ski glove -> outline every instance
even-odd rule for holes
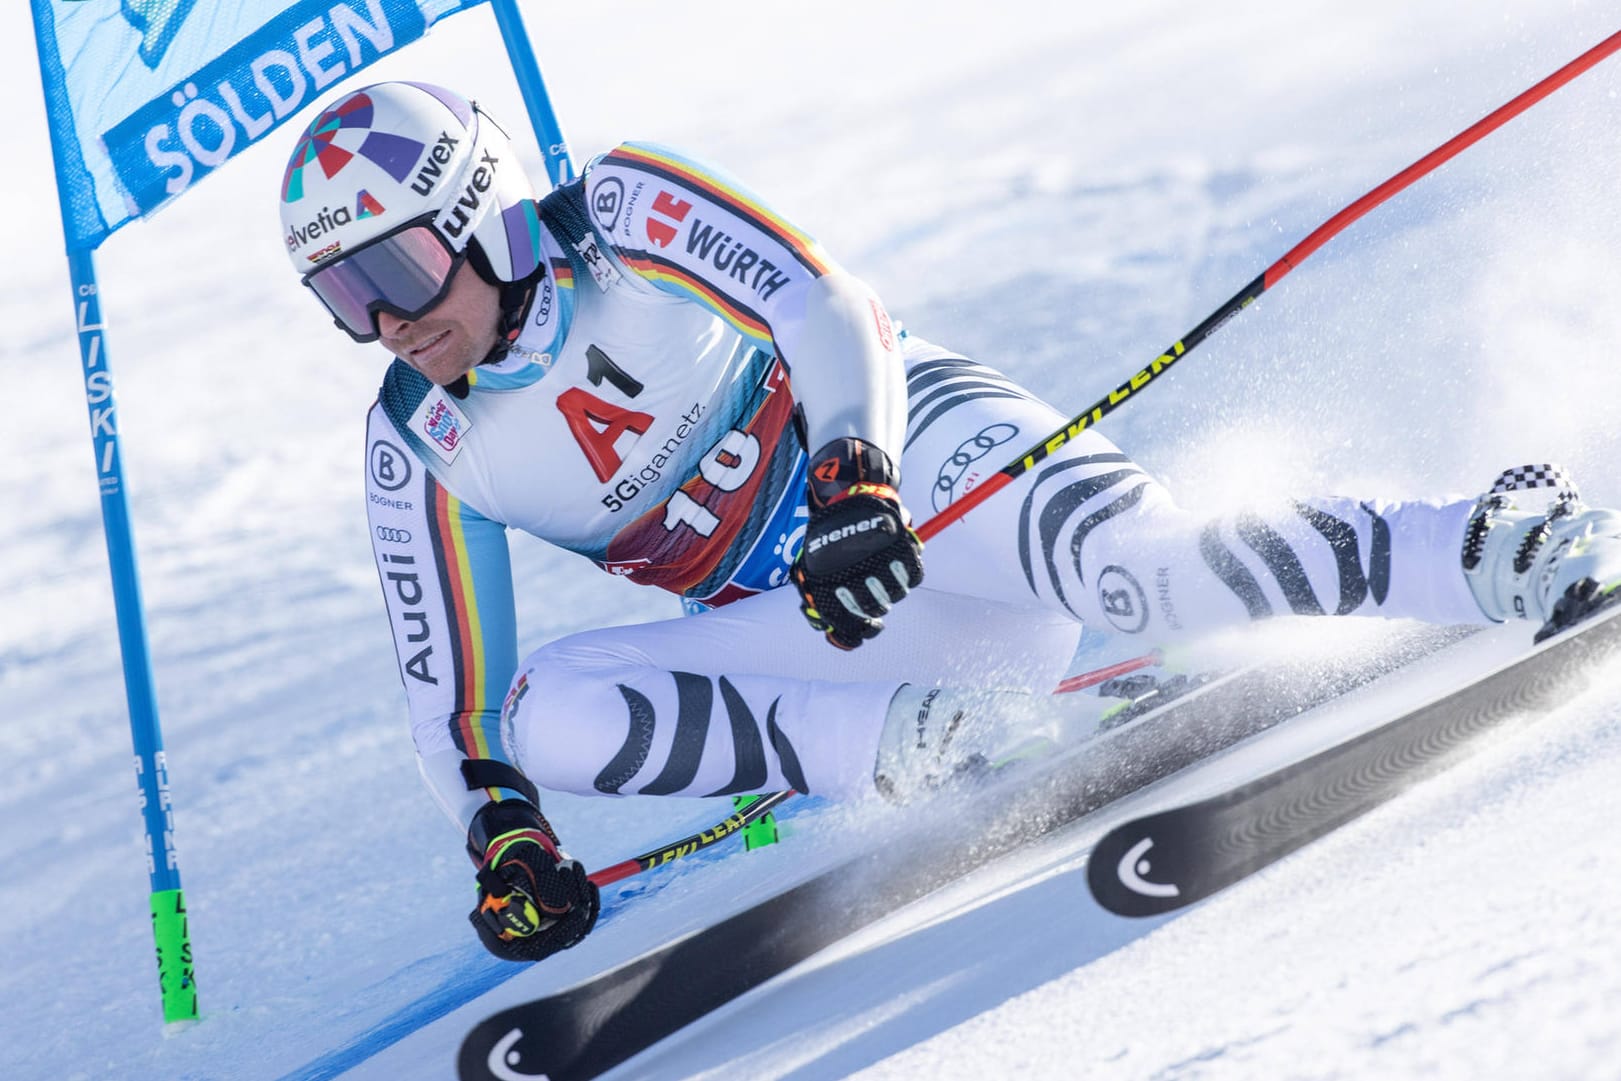
[[[852,650],[883,630],[882,616],[923,579],[922,542],[911,526],[897,491],[898,471],[883,451],[858,439],[846,437],[832,441],[811,457],[807,498],[809,520],[803,546],[790,573],[801,597],[801,609],[810,624],[839,649]]]
[[[600,908],[599,890],[588,878],[581,864],[562,853],[552,829],[535,806],[520,799],[487,803],[475,817],[469,832],[469,852],[477,865],[478,905],[468,916],[484,946],[495,956],[508,961],[535,962],[576,944],[594,927]]]

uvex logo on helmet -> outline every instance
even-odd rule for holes
[[[411,190],[417,194],[426,196],[430,194],[443,173],[443,167],[451,161],[456,147],[460,142],[446,131],[442,131],[437,141],[423,161],[411,184]]]
[[[481,156],[459,198],[442,211],[437,222],[440,229],[450,238],[458,238],[472,224],[484,202],[484,195],[493,186],[499,159],[485,148],[480,150]]]

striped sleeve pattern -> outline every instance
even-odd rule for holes
[[[662,291],[705,305],[745,336],[761,345],[772,341],[771,326],[805,285],[837,268],[813,238],[781,217],[741,184],[720,171],[653,144],[625,143],[592,163],[587,176],[587,206],[592,209],[592,222],[608,241],[615,255],[641,279]]]
[[[431,479],[427,486],[426,506],[438,580],[447,622],[445,633],[449,656],[450,710],[447,722],[452,743],[467,757],[504,759],[499,732],[502,705],[517,664],[510,565],[502,526],[478,514]],[[490,790],[491,798],[503,798],[507,790]]]

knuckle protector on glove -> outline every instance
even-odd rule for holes
[[[805,576],[816,592],[833,594],[851,614],[880,617],[909,590],[913,580],[902,559],[893,554],[897,545],[906,543],[908,532],[895,505],[873,496],[860,495],[847,498],[820,514],[814,528],[807,530],[804,553]]]
[[[922,581],[921,541],[910,528],[897,493],[898,474],[886,454],[863,441],[848,437],[835,440],[813,455],[807,497],[810,514],[804,545],[791,573],[807,620],[838,648],[853,649],[882,630],[882,620],[891,607]]]
[[[555,835],[536,808],[518,799],[487,804],[477,814],[469,834],[469,851],[477,851],[479,901],[468,917],[483,944],[495,956],[512,961],[537,961],[576,944],[594,927],[600,908],[600,893],[578,861],[566,857],[557,847]]]

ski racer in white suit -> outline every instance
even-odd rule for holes
[[[841,797],[916,789],[986,749],[1011,699],[983,708],[984,691],[1048,693],[1071,660],[1083,622],[1157,642],[1278,613],[1402,616],[1451,623],[1555,616],[1621,584],[1621,518],[1583,508],[1554,468],[1513,470],[1483,499],[1405,502],[1335,496],[1198,520],[1105,437],[1089,429],[931,542],[925,560],[907,508],[930,517],[997,470],[1010,455],[1063,425],[1064,416],[997,371],[903,331],[872,291],[726,174],[658,146],[628,142],[590,162],[581,178],[536,201],[501,130],[458,93],[420,84],[382,83],[336,99],[300,138],[284,177],[281,207],[288,254],[342,329],[396,354],[368,420],[367,498],[371,532],[424,778],[467,837],[481,893],[471,923],[497,956],[533,961],[576,942],[594,925],[599,897],[539,812],[537,786],[589,794],[719,795],[794,789]],[[581,554],[608,572],[680,595],[686,617],[575,634],[519,656],[505,530],[517,528]]]

